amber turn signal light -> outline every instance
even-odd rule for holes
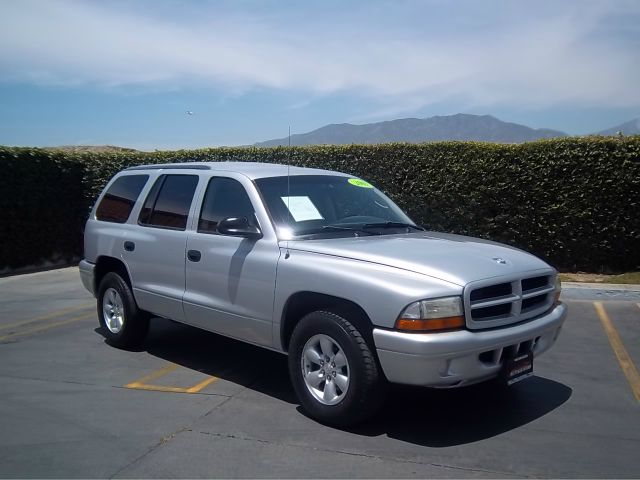
[[[465,323],[463,316],[451,316],[453,317],[448,317],[428,319],[415,319],[401,318],[396,321],[396,329],[400,330],[416,332],[424,331],[429,332],[458,329],[464,327]]]

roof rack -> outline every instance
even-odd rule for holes
[[[197,164],[192,165],[184,164],[175,165],[177,164],[155,164],[153,165],[144,165],[129,167],[125,169],[125,171],[138,170],[168,169],[203,170],[211,170],[211,167],[207,165]]]

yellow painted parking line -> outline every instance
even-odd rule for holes
[[[606,333],[613,350],[632,390],[636,400],[640,402],[640,375],[630,356],[625,348],[621,338],[610,319],[601,302],[593,302],[602,325]]]
[[[218,378],[214,376],[210,376],[210,377],[199,383],[187,389],[186,388],[186,393],[198,393],[209,385],[213,383],[218,380]]]
[[[125,388],[154,391],[177,393],[198,393],[212,383],[218,380],[218,378],[214,376],[210,376],[199,383],[190,387],[185,387],[169,386],[149,384],[150,381],[164,376],[177,369],[180,366],[172,363],[139,379],[124,385]]]
[[[177,369],[179,365],[172,363],[147,375],[124,386],[130,388],[137,388],[138,385],[143,385],[152,380],[156,379],[169,373]]]
[[[91,306],[96,306],[92,303],[89,303],[74,307],[72,307],[38,317],[10,324],[0,325],[0,330],[16,327],[36,322],[53,318],[77,311],[87,308]]]
[[[86,320],[88,320],[92,317],[84,314],[83,315],[62,321],[58,322],[50,323],[43,326],[9,334],[0,337],[0,341],[11,339],[17,337],[31,334],[47,330],[61,326],[76,322]]]
[[[130,389],[134,389],[152,391],[168,392],[173,393],[186,393],[184,388],[178,387],[165,386],[149,384],[143,384],[135,382],[126,385],[125,387]]]

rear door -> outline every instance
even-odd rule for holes
[[[187,323],[239,339],[266,346],[272,346],[272,317],[277,264],[280,253],[276,238],[259,198],[248,179],[217,176],[209,180],[197,216],[197,223],[189,233],[187,242],[186,287],[184,298],[184,307]],[[218,234],[216,230],[219,221],[229,217],[245,217],[264,232],[263,238],[253,239]]]
[[[128,231],[124,243],[123,259],[129,268],[135,296],[139,307],[155,314],[180,321],[184,321],[184,311],[182,307],[182,298],[185,288],[185,253],[187,238],[186,227],[195,192],[199,181],[199,176],[194,174],[165,174],[159,176],[150,190],[142,206],[136,225]]]

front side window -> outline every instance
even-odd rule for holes
[[[398,233],[407,229],[423,230],[413,223],[400,208],[381,192],[368,183],[360,179],[341,176],[319,175],[296,175],[288,178],[284,176],[257,179],[256,184],[277,227],[279,232],[287,232],[282,235],[312,235],[329,233],[333,235],[374,234]]]
[[[220,177],[216,177],[211,179],[207,188],[203,202],[200,216],[198,224],[198,232],[205,233],[216,233],[217,226],[220,221],[226,218],[235,217],[239,218],[244,217],[252,224],[256,225],[255,211],[247,193],[243,185],[236,180],[230,178]]]
[[[97,220],[118,223],[125,223],[129,216],[140,193],[145,185],[149,177],[148,175],[125,175],[115,180],[106,192],[97,208],[96,213]]]
[[[139,219],[141,225],[182,230],[186,229],[188,214],[198,182],[198,175],[162,175],[156,181],[145,201]]]

